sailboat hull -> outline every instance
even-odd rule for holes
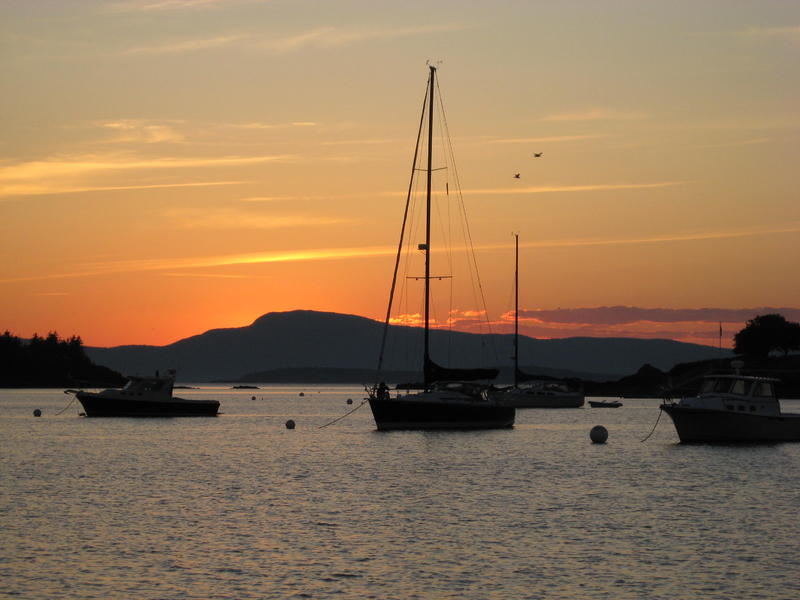
[[[515,409],[484,400],[456,400],[416,399],[412,396],[396,398],[384,399],[370,398],[369,402],[377,428],[381,431],[394,430],[445,430],[488,429],[511,428],[515,423]]]

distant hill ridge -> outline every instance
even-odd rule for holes
[[[109,348],[87,347],[86,352],[93,361],[126,374],[146,373],[165,368],[177,368],[180,381],[238,380],[246,374],[281,369],[311,368],[375,370],[384,323],[360,316],[304,310],[266,313],[248,326],[212,330],[163,346],[121,346]],[[606,379],[636,372],[645,362],[665,371],[677,363],[731,356],[731,352],[712,347],[661,339],[615,338],[572,338],[543,340],[520,336],[520,356],[526,370],[560,371],[562,377],[573,373],[584,378]],[[444,330],[431,330],[432,357],[442,365],[510,367],[513,350],[513,334],[484,335]],[[404,350],[388,352],[384,364],[386,370],[420,372],[421,366],[422,328],[390,326],[391,347]]]

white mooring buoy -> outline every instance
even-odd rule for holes
[[[598,425],[592,428],[590,432],[590,438],[592,442],[598,444],[602,444],[606,442],[608,438],[608,431],[604,426]]]

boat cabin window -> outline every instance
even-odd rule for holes
[[[706,381],[703,387],[702,391],[705,392],[728,393],[731,389],[732,380],[725,378],[721,378],[717,379],[711,379]]]
[[[773,397],[773,388],[771,383],[767,382],[757,382],[755,386],[753,393],[754,396],[763,397]]]
[[[745,380],[735,380],[731,388],[730,392],[734,394],[741,395],[747,395],[750,389],[750,382]]]
[[[712,379],[707,379],[703,382],[701,392],[711,392],[715,391],[715,386],[718,380]]]

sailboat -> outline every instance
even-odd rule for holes
[[[397,392],[393,397],[386,384],[380,379],[386,342],[408,214],[408,200],[403,221],[378,362],[376,383],[368,389],[368,400],[378,430],[477,429],[512,428],[515,418],[514,407],[501,405],[487,395],[487,386],[474,382],[478,380],[490,380],[497,376],[498,369],[452,369],[441,366],[432,360],[430,348],[431,274],[431,188],[434,110],[436,67],[429,65],[429,79],[426,87],[427,121],[428,126],[425,215],[425,242],[417,247],[424,253],[425,267],[424,288],[423,380],[418,391]],[[421,117],[409,192],[410,199],[419,150],[423,121]]]
[[[559,380],[537,378],[520,370],[519,365],[519,235],[515,233],[515,318],[514,341],[514,385],[502,388],[495,388],[490,391],[490,397],[496,400],[500,404],[517,408],[578,408],[584,406],[584,394],[582,389]]]

